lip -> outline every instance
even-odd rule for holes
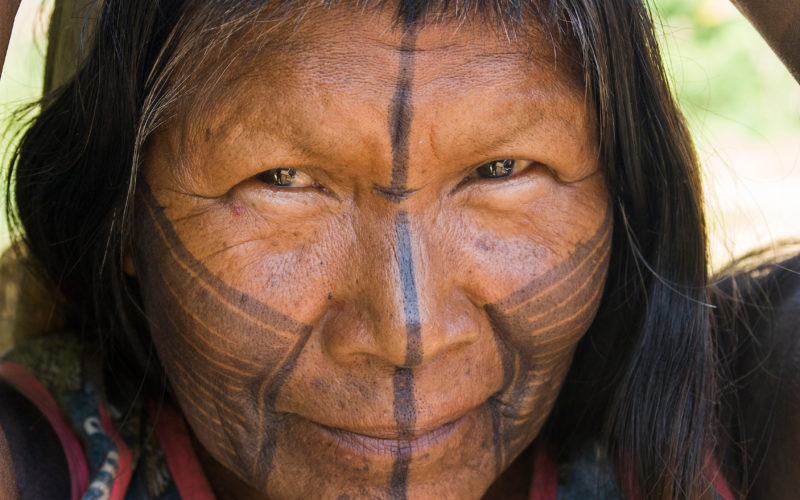
[[[330,427],[314,422],[315,425],[336,442],[361,454],[390,456],[395,457],[399,455],[412,454],[426,451],[446,441],[466,426],[470,416],[474,413],[474,408],[443,424],[416,428],[407,432],[401,432],[396,429],[388,430],[353,430]]]

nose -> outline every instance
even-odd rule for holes
[[[338,362],[345,363],[363,355],[379,358],[395,366],[412,368],[425,364],[442,353],[476,342],[479,332],[480,308],[473,304],[458,283],[458,276],[447,261],[446,248],[441,232],[432,223],[414,223],[424,218],[400,209],[389,222],[386,218],[362,229],[357,254],[362,257],[352,271],[351,283],[355,283],[340,309],[326,323],[323,330],[327,350]]]

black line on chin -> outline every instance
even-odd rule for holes
[[[389,497],[398,500],[405,500],[407,495],[407,483],[409,470],[409,466],[411,461],[411,450],[409,445],[407,448],[402,448],[395,452],[395,460],[393,465],[391,481],[389,492]]]
[[[414,401],[414,377],[412,371],[408,368],[396,367],[393,379],[394,401],[394,417],[401,437],[410,437],[416,422],[416,413]],[[390,499],[405,499],[409,469],[411,458],[411,444],[394,451],[395,456],[389,492]]]

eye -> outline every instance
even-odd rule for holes
[[[484,164],[480,166],[475,170],[475,174],[479,177],[485,179],[496,179],[510,176],[514,171],[516,167],[516,160],[496,160]]]
[[[267,185],[282,188],[297,188],[312,187],[316,186],[314,179],[307,174],[294,168],[273,168],[265,171],[256,175],[257,179]]]

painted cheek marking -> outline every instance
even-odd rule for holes
[[[610,207],[597,231],[569,257],[505,298],[484,307],[491,322],[504,370],[503,388],[490,399],[497,475],[518,455],[547,417],[539,408],[549,408],[557,397],[562,379],[569,367],[572,349],[592,322],[601,298],[611,249],[612,213]],[[550,387],[554,379],[560,383],[557,387]],[[548,390],[553,394],[545,396]]]
[[[193,408],[199,417],[193,418],[191,423],[215,438],[215,445],[226,454],[230,463],[249,473],[251,481],[265,485],[272,469],[280,419],[275,410],[275,402],[312,331],[312,327],[287,316],[220,280],[187,250],[146,183],[142,183],[137,230],[141,239],[149,245],[141,250],[148,265],[143,267],[142,278],[149,286],[145,300],[147,313],[152,325],[158,327],[172,370],[170,379],[185,409]]]

